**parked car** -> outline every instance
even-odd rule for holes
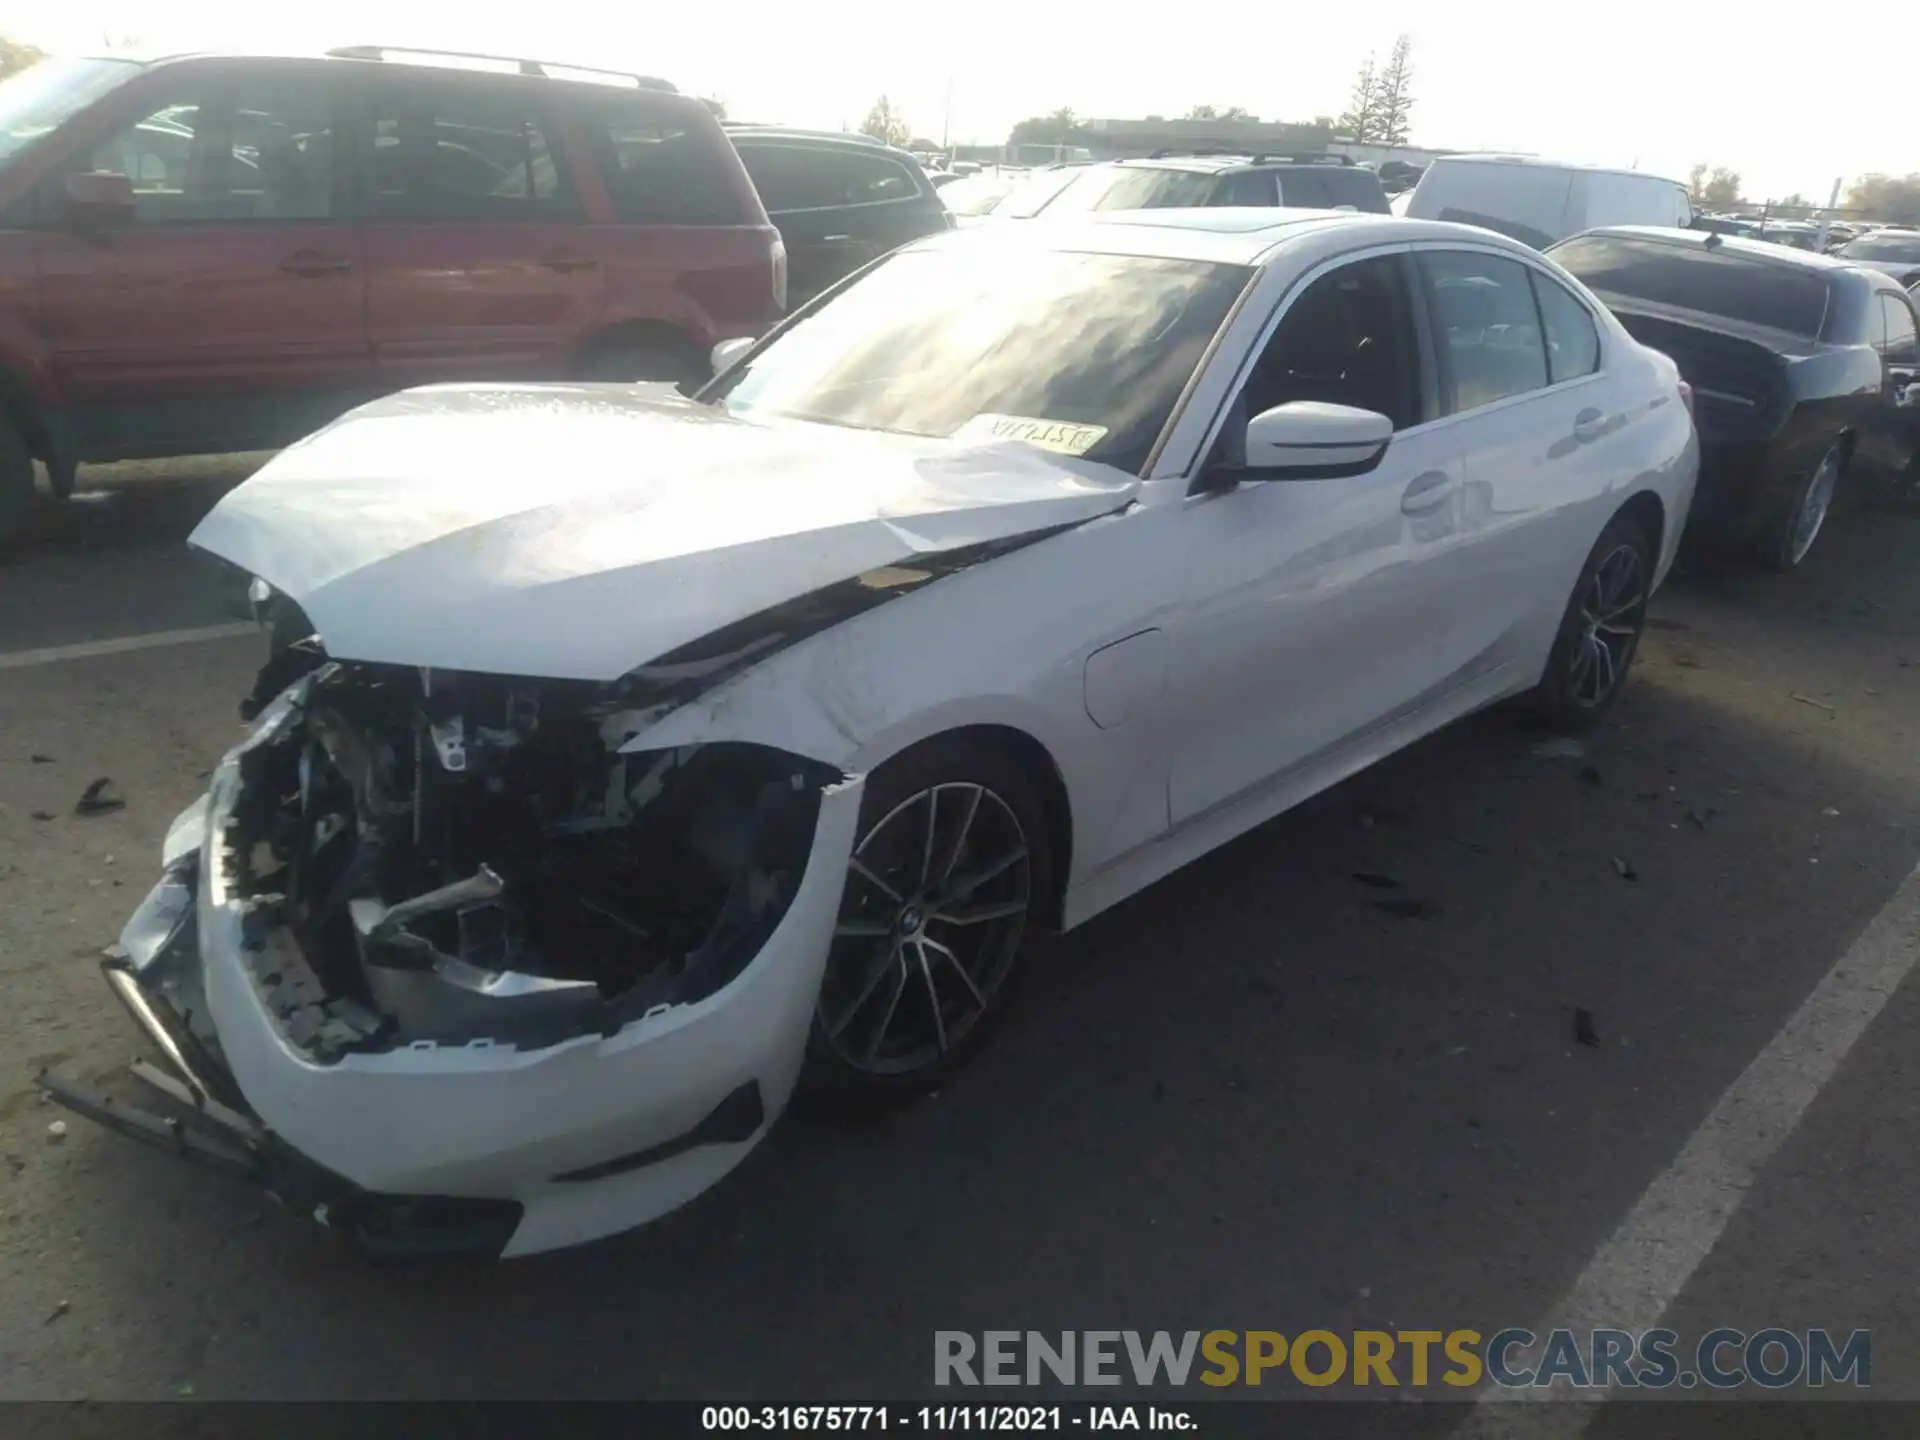
[[[1800,221],[1770,221],[1763,222],[1753,233],[1753,238],[1790,248],[1819,253],[1822,248],[1820,242],[1820,227],[1816,224]]]
[[[936,188],[913,155],[866,137],[768,127],[728,127],[728,133],[786,247],[789,270],[789,303],[797,307],[879,255],[909,241],[952,227],[952,217]]]
[[[1033,213],[1055,218],[1081,213],[1209,206],[1285,207],[1333,210],[1343,208],[1383,215],[1391,212],[1378,175],[1340,155],[1284,156],[1163,153],[1148,159],[1117,161],[1086,166]]]
[[[1693,388],[1704,459],[1692,526],[1706,539],[1747,544],[1773,569],[1799,566],[1819,534],[1838,491],[1858,468],[1909,477],[1920,434],[1906,396],[1920,364],[1912,299],[1886,274],[1838,259],[1739,238],[1625,227],[1587,233],[1551,249],[1548,254],[1602,299],[1631,334],[1672,357]]]
[[[739,1163],[804,1083],[867,1104],[943,1084],[1007,1008],[1040,931],[1079,925],[1207,851],[1466,713],[1513,696],[1559,728],[1591,726],[1618,696],[1689,508],[1697,453],[1682,380],[1553,263],[1485,232],[1378,217],[1179,211],[955,231],[902,248],[762,341],[723,344],[714,381],[692,400],[662,388],[436,387],[372,403],[282,454],[215,506],[192,542],[262,578],[315,632],[278,653],[254,727],[168,834],[164,878],[130,923],[107,977],[173,1059],[159,1087],[211,1098],[177,1127],[57,1076],[42,1081],[60,1102],[182,1154],[252,1175],[369,1248],[525,1254],[609,1234],[678,1207]],[[365,523],[367,485],[379,484],[381,524]]]
[[[1837,258],[1885,273],[1905,287],[1920,279],[1920,230],[1885,228],[1854,239],[1836,252]]]
[[[941,195],[959,228],[992,220],[1028,219],[1042,211],[1056,195],[1078,177],[1078,167],[1050,167],[1035,171],[1003,167],[966,177]]]
[[[144,64],[122,59],[51,59],[0,84],[0,537],[18,525],[32,499],[32,457],[46,462],[57,492],[69,491],[76,463],[281,446],[373,395],[433,381],[561,378],[700,380],[718,339],[761,333],[783,313],[786,258],[744,168],[705,106],[646,77],[558,78],[533,61],[502,74],[472,56],[415,64],[393,53],[354,49],[315,59],[191,55]]]
[[[1541,250],[1582,230],[1617,225],[1690,226],[1693,214],[1686,186],[1679,182],[1644,173],[1552,162],[1532,157],[1500,155],[1442,156],[1431,163],[1413,190],[1405,215],[1412,218],[1443,220],[1482,226]]]

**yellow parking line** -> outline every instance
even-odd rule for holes
[[[166,631],[60,646],[0,653],[0,670],[20,669],[59,662],[260,634],[259,627],[251,622],[230,622],[221,625]]]

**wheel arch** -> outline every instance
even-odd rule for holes
[[[1029,731],[1001,722],[967,723],[931,733],[898,750],[874,767],[875,771],[933,747],[960,744],[993,749],[1017,766],[1032,786],[1044,812],[1047,845],[1052,862],[1051,893],[1045,897],[1044,918],[1050,929],[1058,930],[1062,925],[1064,898],[1072,870],[1073,846],[1073,811],[1065,775],[1047,746]]]
[[[1623,515],[1631,516],[1644,526],[1651,542],[1652,557],[1656,567],[1665,552],[1667,513],[1665,503],[1657,492],[1649,489],[1638,491],[1627,499],[1615,512],[1616,517]]]
[[[656,318],[616,320],[591,332],[576,346],[570,368],[577,371],[595,359],[630,349],[658,348],[669,351],[692,365],[696,373],[705,374],[710,368],[710,353],[693,332],[669,320]]]

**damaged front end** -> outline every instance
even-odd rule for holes
[[[375,1250],[528,1253],[631,1227],[697,1195],[741,1158],[784,1106],[798,1072],[853,837],[860,782],[816,761],[763,746],[727,743],[622,755],[659,702],[659,676],[614,683],[527,680],[329,661],[317,650],[276,657],[286,682],[169,837],[163,879],[126,929],[107,974],[166,1062],[135,1071],[175,1103],[161,1118],[47,1076],[53,1098],[120,1129],[262,1182]]]

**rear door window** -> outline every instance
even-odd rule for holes
[[[1215,206],[1236,207],[1271,207],[1277,203],[1277,193],[1274,174],[1269,171],[1245,171],[1222,177],[1210,203]]]
[[[1188,172],[1157,167],[1120,167],[1086,174],[1070,185],[1047,207],[1050,213],[1199,207],[1206,206],[1218,180],[1216,174]]]
[[[1356,168],[1341,167],[1299,168],[1282,171],[1279,176],[1283,205],[1293,208],[1336,209],[1345,205],[1365,213],[1391,213],[1375,176]]]
[[[1549,382],[1547,352],[1527,267],[1513,260],[1476,251],[1424,251],[1418,256],[1427,287],[1437,349],[1441,359],[1443,388],[1451,393],[1450,413],[1459,413],[1545,387]]]
[[[376,218],[439,221],[534,220],[574,217],[578,213],[572,184],[561,163],[552,128],[535,92],[498,90],[472,85],[413,85],[404,90],[382,85],[375,105],[369,209]]]
[[[618,219],[624,223],[723,227],[747,223],[746,207],[735,187],[737,176],[723,136],[699,118],[647,96],[580,96],[568,106]]]
[[[1550,379],[1555,384],[1595,373],[1599,369],[1600,343],[1596,323],[1588,308],[1559,283],[1535,271],[1528,271],[1540,310],[1546,345]]]
[[[886,154],[867,154],[852,146],[810,146],[782,142],[760,143],[740,138],[734,143],[769,215],[918,199],[921,187],[908,167]]]
[[[1772,328],[1806,338],[1818,337],[1828,309],[1828,282],[1823,274],[1794,262],[1686,242],[1671,243],[1628,236],[1592,235],[1576,237],[1550,250],[1551,257],[1598,294],[1665,305]]]

